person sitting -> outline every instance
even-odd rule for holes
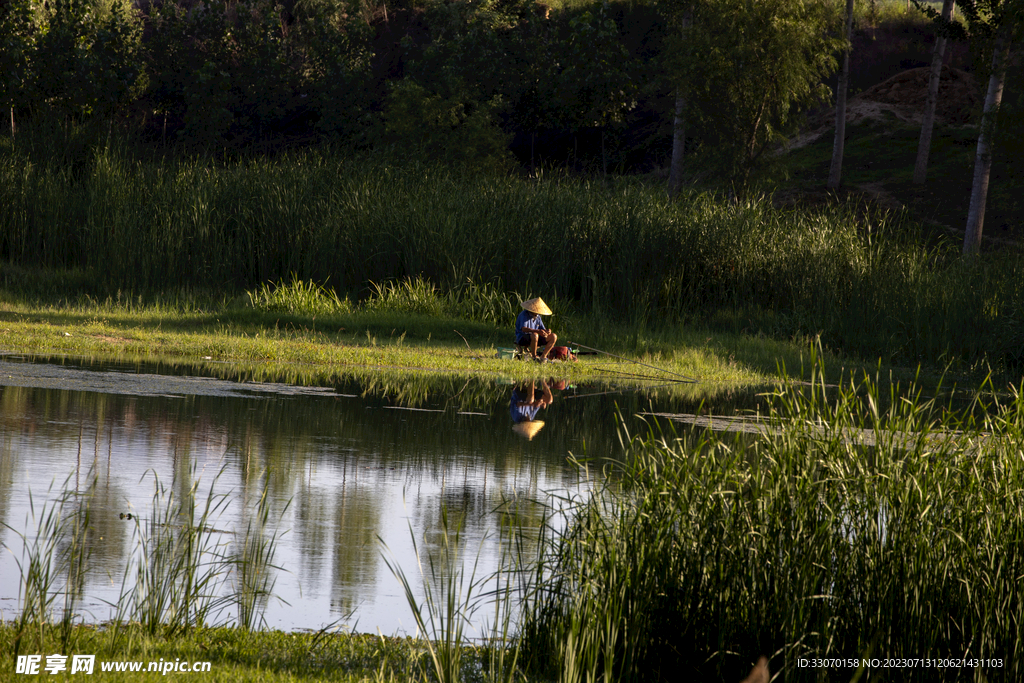
[[[547,362],[549,353],[557,341],[557,335],[546,328],[540,316],[545,315],[553,315],[551,310],[540,297],[521,302],[523,310],[518,316],[515,323],[515,345],[522,347],[527,347],[533,359],[539,362]],[[538,356],[538,349],[542,345],[542,349]]]

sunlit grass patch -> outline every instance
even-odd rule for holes
[[[19,167],[24,160],[5,158],[10,180],[0,191],[10,208],[0,219],[0,250],[19,266],[0,264],[0,280],[24,299],[5,298],[11,303],[59,303],[69,308],[102,304],[108,311],[143,309],[159,301],[168,311],[244,309],[290,324],[323,330],[347,314],[371,309],[508,325],[517,311],[519,296],[542,296],[555,307],[554,325],[576,336],[590,331],[572,328],[576,319],[619,321],[641,334],[665,324],[711,327],[718,318],[754,311],[740,331],[783,339],[820,337],[825,347],[854,359],[918,365],[986,362],[1011,372],[1020,361],[1021,260],[1018,254],[984,255],[974,265],[963,263],[952,243],[924,244],[920,230],[904,216],[851,203],[781,210],[767,197],[750,196],[736,203],[693,191],[669,203],[662,189],[631,179],[542,178],[484,177],[419,165],[394,166],[378,156],[344,157],[327,150],[310,150],[252,162],[137,161],[104,151],[83,178],[73,184],[54,167]],[[47,277],[22,277],[31,263]],[[154,292],[182,292],[177,299]]]
[[[250,305],[255,309],[266,312],[280,312],[313,316],[336,315],[351,312],[352,305],[348,298],[340,299],[335,291],[324,284],[318,284],[312,281],[302,281],[293,273],[290,283],[280,279],[277,283],[266,283],[255,289],[246,292]]]

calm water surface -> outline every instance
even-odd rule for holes
[[[0,544],[0,618],[17,614],[22,535],[36,536],[29,495],[37,513],[64,488],[85,492],[95,480],[91,501],[91,555],[81,611],[87,620],[106,620],[122,589],[122,576],[136,546],[135,524],[152,516],[155,480],[180,496],[198,480],[199,495],[224,494],[224,506],[214,522],[213,539],[225,549],[241,537],[265,486],[278,539],[275,596],[266,609],[267,626],[283,629],[318,629],[332,622],[366,632],[415,634],[415,626],[401,587],[384,562],[385,553],[402,567],[421,596],[423,589],[412,538],[422,557],[440,547],[442,509],[462,522],[461,553],[470,563],[478,559],[478,575],[489,575],[498,565],[501,510],[516,504],[528,527],[539,525],[544,511],[536,503],[579,491],[586,484],[568,456],[616,457],[620,450],[615,414],[620,411],[634,429],[642,427],[634,414],[645,411],[693,411],[700,399],[663,391],[606,393],[614,387],[551,385],[552,402],[534,415],[544,426],[515,427],[512,404],[525,401],[531,388],[487,380],[351,380],[332,387],[298,387],[283,383],[240,381],[243,377],[198,366],[95,362],[78,359],[37,359],[0,355],[0,523]],[[747,394],[724,400],[719,412],[751,403]]]

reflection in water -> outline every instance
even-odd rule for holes
[[[510,402],[510,413],[513,423],[513,432],[531,441],[545,424],[538,415],[541,410],[551,405],[554,400],[553,389],[562,390],[566,389],[566,381],[553,379],[523,382],[516,385],[512,392]],[[541,384],[538,390],[537,383]]]
[[[230,545],[243,533],[265,485],[272,504],[271,520],[280,519],[275,593],[289,604],[270,602],[266,623],[275,628],[317,628],[340,619],[361,631],[391,633],[415,630],[402,590],[381,559],[382,541],[411,578],[418,572],[410,529],[422,554],[438,549],[442,509],[461,523],[461,554],[470,564],[480,553],[479,576],[498,567],[498,534],[503,506],[513,499],[525,525],[540,525],[546,492],[564,494],[580,485],[566,455],[615,458],[620,450],[615,412],[628,416],[654,409],[679,412],[693,409],[703,397],[667,397],[633,393],[569,400],[572,390],[552,380],[512,388],[489,380],[443,379],[405,384],[384,377],[300,391],[289,387],[277,392],[264,376],[256,391],[244,383],[177,376],[166,385],[154,366],[71,363],[41,365],[38,381],[30,361],[0,358],[0,521],[29,536],[36,528],[28,519],[30,489],[37,510],[52,482],[51,501],[62,486],[84,493],[95,476],[91,507],[92,552],[84,589],[86,618],[107,619],[134,547],[134,521],[120,516],[131,512],[143,524],[152,514],[154,476],[178,497],[190,490],[194,466],[201,496],[226,494],[223,517],[215,521],[219,543]],[[17,609],[19,538],[0,524],[0,540],[12,548],[0,557],[0,611],[8,619]],[[524,438],[509,428],[509,413],[525,417],[516,424],[547,422]]]
[[[510,403],[510,412],[513,423],[513,431],[531,441],[545,423],[537,417],[540,410],[549,406],[553,401],[553,396],[548,381],[540,380],[541,390],[538,395],[535,381],[526,382],[516,386],[512,393]]]

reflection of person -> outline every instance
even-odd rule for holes
[[[510,405],[510,413],[514,423],[513,430],[518,434],[532,440],[533,436],[543,427],[544,422],[537,419],[538,412],[553,402],[551,387],[554,383],[541,380],[540,397],[537,396],[536,383],[522,384],[513,389]]]
[[[549,353],[557,341],[557,335],[546,328],[540,316],[545,315],[553,315],[551,310],[540,297],[521,302],[522,310],[515,322],[515,345],[528,347],[532,357],[539,362],[547,362]],[[538,356],[538,349],[539,345],[543,345],[542,352]]]

